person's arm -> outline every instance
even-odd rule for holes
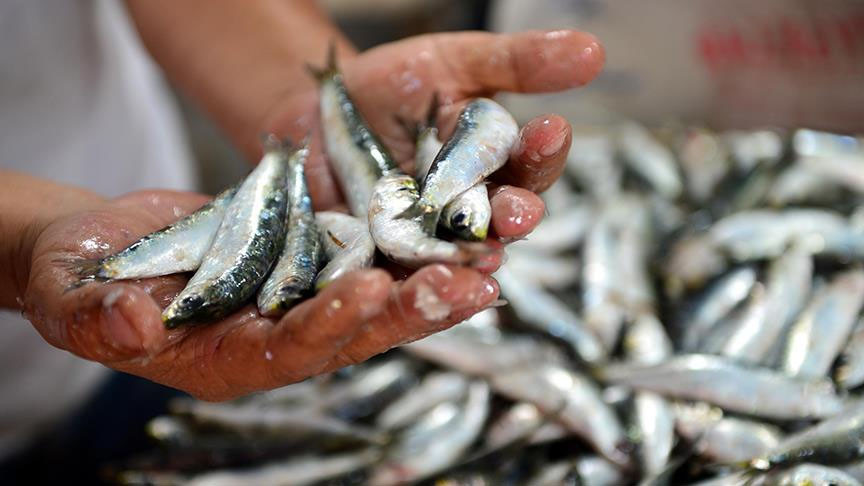
[[[29,275],[33,246],[42,229],[53,220],[101,203],[103,199],[97,195],[87,191],[69,186],[62,185],[9,170],[0,170],[0,308],[19,309],[23,301]]]
[[[220,125],[238,146],[251,158],[259,152],[258,139],[266,118],[277,102],[291,92],[304,91],[314,87],[314,82],[305,70],[305,63],[320,64],[324,59],[329,43],[336,41],[340,58],[352,57],[354,49],[314,0],[128,0],[129,9],[144,44],[172,81],[204,108]]]

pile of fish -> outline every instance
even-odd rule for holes
[[[609,129],[597,129],[575,135],[565,178],[544,194],[550,216],[526,239],[509,245],[507,263],[495,274],[509,305],[486,310],[459,325],[339,372],[220,405],[181,399],[172,405],[173,414],[155,419],[148,430],[163,447],[128,464],[121,478],[128,483],[214,485],[280,484],[591,485],[861,485],[864,481],[864,320],[864,183],[864,139],[803,129],[714,133],[706,129],[669,125],[650,132],[638,124],[628,123]]]
[[[100,259],[75,263],[83,284],[93,280],[137,279],[195,271],[187,285],[164,310],[161,318],[168,327],[218,320],[238,310],[257,295],[257,307],[262,315],[275,317],[348,272],[373,265],[377,250],[394,262],[414,269],[433,262],[481,266],[492,250],[485,244],[492,213],[484,179],[505,164],[518,135],[518,126],[508,111],[490,99],[472,99],[460,115],[453,134],[444,144],[438,140],[434,119],[438,101],[433,97],[428,121],[407,127],[416,135],[416,176],[404,173],[369,127],[348,94],[335,63],[335,51],[331,48],[327,69],[309,68],[320,84],[320,110],[326,151],[352,215],[335,212],[313,212],[303,166],[310,152],[304,143],[297,147],[269,136],[261,162],[243,181],[226,190],[202,208],[171,225],[142,238],[120,252]],[[450,239],[437,237],[439,224]]]

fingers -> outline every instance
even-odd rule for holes
[[[511,157],[507,164],[494,175],[495,180],[507,184],[523,187],[535,192],[541,192],[548,188],[563,172],[572,140],[572,131],[569,123],[563,118],[557,115],[544,115],[531,120],[521,129],[519,139],[511,152]]]
[[[384,309],[369,319],[368,324],[343,347],[326,369],[328,371],[353,363],[358,363],[398,345],[415,340],[458,323],[494,302],[498,297],[499,289],[494,279],[467,268],[437,264],[422,268],[393,291]]]
[[[129,208],[133,210],[144,210],[152,213],[163,226],[171,223],[195,211],[208,202],[212,198],[203,194],[181,191],[159,190],[148,190],[146,191],[138,191],[126,194],[113,200],[117,206]]]
[[[549,92],[563,90],[583,85],[591,81],[600,71],[605,61],[605,52],[595,37],[589,34],[571,30],[534,31],[512,34],[498,34],[474,32],[439,34],[433,37],[440,56],[450,65],[451,74],[460,84],[464,92],[475,95],[493,93],[499,91],[526,92]]]
[[[523,238],[535,228],[541,221],[545,211],[545,204],[541,198],[534,193],[525,189],[509,186],[502,186],[493,191],[490,199],[492,210],[491,226],[495,234],[503,241],[510,241]]]
[[[182,380],[184,389],[198,397],[210,400],[221,400],[258,390],[273,388],[297,381],[319,373],[345,343],[353,337],[370,317],[382,311],[388,298],[392,281],[383,270],[367,270],[349,274],[329,285],[317,296],[299,305],[278,322],[259,317],[253,309],[228,321],[194,330],[184,340],[180,354],[190,367],[202,367],[207,371],[203,377],[194,375],[175,377],[175,381]]]

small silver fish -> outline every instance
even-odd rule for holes
[[[801,464],[784,471],[780,471],[767,475],[765,483],[755,482],[755,486],[762,484],[774,486],[808,486],[812,485],[837,486],[861,486],[862,483],[850,475],[839,469],[824,466],[817,464]]]
[[[542,253],[526,248],[527,239],[507,245],[507,255],[506,268],[519,278],[534,286],[541,287],[552,290],[563,290],[578,283],[580,272],[580,260],[574,256],[559,256]]]
[[[740,170],[749,171],[759,164],[774,165],[783,156],[783,140],[778,132],[770,130],[756,130],[752,131],[728,131],[720,135],[729,149]]]
[[[319,81],[319,104],[326,151],[338,181],[352,214],[357,217],[365,219],[368,213],[368,205],[376,180],[398,167],[387,149],[374,133],[352,100],[344,84],[342,75],[336,64],[335,44],[331,44],[328,53],[327,65],[324,69],[307,66],[311,74]]]
[[[639,457],[643,473],[649,476],[659,475],[667,466],[672,449],[675,443],[675,420],[672,408],[668,401],[660,395],[649,392],[642,391],[637,393],[634,398],[634,407],[635,425],[639,433]]]
[[[477,98],[469,103],[460,115],[454,132],[438,153],[421,185],[421,198],[415,209],[423,216],[424,227],[429,234],[433,233],[444,207],[456,197],[480,182],[507,162],[511,148],[518,140],[518,126],[508,111],[493,101],[485,98]]]
[[[730,157],[724,145],[717,135],[705,129],[698,128],[689,130],[678,148],[678,156],[685,175],[684,180],[688,195],[697,202],[706,202],[712,195],[714,189],[730,170]]]
[[[461,374],[453,372],[434,372],[426,375],[418,387],[408,390],[403,396],[389,404],[378,416],[376,420],[376,426],[385,430],[399,429],[408,425],[425,412],[444,402],[461,400],[468,388],[468,379]]]
[[[708,355],[691,354],[676,356],[662,363],[654,365],[617,364],[604,366],[595,371],[595,375],[603,382],[629,386],[639,390],[653,391],[665,396],[709,402],[728,410],[765,418],[786,419],[820,418],[830,416],[840,411],[842,402],[835,392],[833,385],[828,380],[799,380],[762,368],[746,367],[724,358]]]
[[[590,380],[571,370],[557,366],[543,365],[505,370],[493,375],[490,382],[495,391],[514,400],[530,402],[543,412],[592,444],[596,451],[619,466],[626,467],[631,463],[628,455],[629,445],[622,426],[614,412],[602,399],[599,388]]]
[[[655,191],[669,199],[676,199],[683,192],[683,185],[674,156],[668,148],[657,140],[642,126],[634,122],[627,122],[620,126],[617,134],[619,147],[624,159],[632,170],[649,182]]]
[[[853,327],[864,302],[864,270],[854,269],[839,274],[815,294],[789,331],[782,358],[782,369],[790,375],[808,378],[818,378],[826,376],[835,360],[842,350]]]
[[[569,460],[560,461],[547,463],[541,466],[539,470],[525,481],[525,486],[558,486],[568,484],[568,479],[576,474],[575,465]]]
[[[675,403],[674,408],[677,432],[685,439],[694,443],[697,454],[715,462],[731,464],[743,462],[761,456],[779,444],[783,434],[777,427],[753,421],[732,417],[724,417],[722,410],[704,403],[689,404],[683,403]]]
[[[424,229],[420,217],[404,217],[405,212],[419,203],[419,189],[416,182],[411,176],[395,172],[380,178],[374,188],[369,204],[368,218],[371,235],[378,249],[391,260],[412,268],[417,268],[430,263],[469,264],[491,251],[483,244],[458,244],[436,238]]]
[[[287,195],[286,190],[287,153],[282,145],[274,144],[267,147],[264,156],[258,165],[240,186],[229,205],[211,246],[206,253],[199,268],[185,287],[162,313],[162,319],[167,327],[172,328],[184,323],[224,317],[240,307],[253,296],[279,255],[284,243],[286,224]]]
[[[607,209],[598,216],[588,234],[583,249],[582,286],[583,298],[583,315],[588,328],[597,336],[607,352],[614,349],[624,322],[624,310],[615,295],[619,265],[617,251],[619,243],[611,216],[611,212]]]
[[[285,240],[285,244],[277,263],[259,291],[257,302],[260,314],[267,316],[279,316],[312,291],[322,256],[322,250],[304,172],[304,164],[308,154],[308,148],[304,145],[293,152],[288,161],[288,222],[289,228]]]
[[[210,247],[222,221],[226,210],[237,190],[235,185],[219,194],[212,200],[193,213],[166,227],[143,237],[120,252],[95,261],[86,261],[76,265],[77,273],[83,278],[94,277],[100,279],[132,279],[145,278],[197,270],[205,254]]]
[[[580,202],[558,211],[550,212],[549,216],[544,219],[527,238],[513,244],[519,247],[538,252],[559,252],[566,251],[579,245],[586,235],[593,222],[595,209],[592,205],[586,202]]]
[[[697,349],[705,338],[718,323],[747,297],[756,282],[756,272],[754,268],[746,266],[731,271],[711,286],[700,300],[691,314],[687,317],[683,335],[683,350],[688,351],[693,351]]]
[[[604,132],[574,131],[565,167],[567,173],[577,181],[580,187],[598,201],[610,201],[621,191],[622,169],[615,159],[615,145],[611,136]]]
[[[375,245],[365,221],[342,213],[326,211],[315,213],[315,221],[320,233],[319,237],[328,262],[322,270],[318,273],[316,281],[316,289],[319,290],[349,272],[371,266],[375,255]]]
[[[575,462],[575,467],[582,484],[586,486],[619,486],[626,483],[626,475],[620,468],[602,457],[589,455],[578,458]]]

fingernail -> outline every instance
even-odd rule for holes
[[[102,328],[103,334],[108,344],[120,349],[127,350],[138,350],[142,348],[142,341],[140,336],[118,308],[116,303],[123,295],[123,289],[116,289],[107,294],[103,300],[102,321]]]
[[[555,135],[542,146],[539,150],[540,155],[547,157],[552,156],[560,152],[566,140],[568,131],[565,126],[558,131]],[[544,120],[545,124],[551,124],[550,119]]]

